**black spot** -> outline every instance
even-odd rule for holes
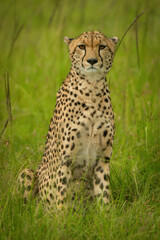
[[[71,152],[75,147],[75,143],[73,143],[71,147]]]
[[[98,166],[96,170],[97,172],[102,170],[102,167],[100,166],[99,167]]]
[[[103,193],[103,197],[109,198],[109,193],[108,195],[107,191],[104,191]]]
[[[65,149],[63,152],[63,155],[67,154],[66,153]]]
[[[98,109],[102,108],[101,107],[101,104],[98,104],[99,108]]]
[[[71,130],[73,131],[77,131],[77,129],[75,128],[73,129]]]
[[[103,186],[103,183],[101,183],[100,187],[103,191],[104,184]]]
[[[108,102],[108,99],[106,97],[105,102]]]
[[[65,176],[62,180],[62,184],[66,184],[67,182],[67,178]]]
[[[97,111],[93,111],[91,114],[92,118],[96,112]]]
[[[27,191],[31,190],[31,186],[29,186],[31,185],[27,186]]]
[[[80,138],[81,136],[80,132],[78,131],[76,135],[77,135],[77,138]]]
[[[57,186],[56,182],[54,182],[53,187],[56,188]]]
[[[68,167],[71,165],[71,162],[72,164],[71,160],[68,160],[63,164]]]
[[[107,141],[107,146],[111,145],[110,144],[110,140]]]
[[[109,163],[110,162],[110,158],[109,157],[105,157],[105,159],[104,157],[105,163]]]
[[[47,204],[50,204],[50,202],[48,198],[45,200],[49,203]]]
[[[110,176],[108,174],[104,174],[104,179],[105,181],[109,181],[110,180]]]
[[[54,194],[50,193],[50,198],[53,199],[54,199],[53,195]]]
[[[62,187],[63,186],[58,186],[58,192],[60,192],[60,191]]]
[[[62,197],[66,191],[66,189],[63,189],[61,192]]]
[[[86,107],[86,104],[84,103],[82,103],[82,107]]]
[[[107,88],[106,91],[107,93],[111,93],[110,92]]]
[[[108,133],[108,131],[106,129],[103,133],[103,136],[106,137]]]
[[[106,185],[105,188],[108,189],[109,189],[109,185]]]
[[[99,184],[100,183],[100,179],[98,178],[96,178],[95,184]]]
[[[105,124],[103,122],[96,128],[99,129]]]
[[[66,147],[67,149],[69,146],[69,144],[67,144]]]
[[[31,176],[29,175],[27,175],[27,179],[30,180],[31,180]]]
[[[84,122],[81,123],[81,124],[84,128],[86,126]]]
[[[27,174],[23,172],[21,175],[21,178],[24,178],[26,175]]]

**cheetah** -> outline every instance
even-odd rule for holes
[[[84,192],[106,204],[110,202],[110,160],[112,153],[113,143],[115,131],[115,124],[111,101],[109,88],[106,79],[106,75],[111,68],[114,57],[115,48],[118,41],[118,37],[113,37],[109,38],[100,32],[96,31],[90,32],[85,32],[76,38],[71,38],[65,37],[64,42],[68,45],[71,62],[71,68],[68,75],[57,94],[57,98],[54,113],[51,119],[45,145],[45,150],[40,164],[38,168],[35,172],[29,169],[23,170],[19,175],[18,179],[21,188],[24,187],[24,196],[25,200],[34,195],[38,195],[38,198],[48,205],[61,209],[70,195],[74,199],[77,190],[82,182],[84,182]]]

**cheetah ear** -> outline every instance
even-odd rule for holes
[[[118,37],[113,37],[109,38],[114,42],[115,45],[118,43],[119,39]]]
[[[73,38],[64,37],[64,41],[69,47],[69,45],[72,41],[73,40],[75,39]]]

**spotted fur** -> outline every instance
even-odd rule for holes
[[[30,189],[26,187],[33,184],[37,186],[35,191],[43,202],[47,202],[51,206],[61,207],[67,199],[69,194],[74,199],[75,194],[81,182],[85,182],[85,191],[101,200],[105,203],[109,203],[110,199],[110,170],[109,168],[115,130],[114,114],[112,108],[109,89],[106,80],[106,76],[112,65],[116,43],[118,42],[118,38],[108,38],[98,31],[85,32],[75,39],[65,37],[63,41],[68,45],[70,57],[72,64],[71,69],[67,77],[57,94],[57,100],[53,116],[51,120],[45,146],[45,150],[42,159],[41,163],[34,176],[33,172],[31,172],[30,182],[24,181],[23,173],[27,171],[25,169],[19,176],[19,182],[26,184],[25,189],[25,198],[27,198],[27,194]],[[29,176],[29,169],[26,176]]]

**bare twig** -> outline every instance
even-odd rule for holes
[[[6,121],[2,130],[1,129],[0,137],[2,136],[4,132],[7,127],[9,122],[12,124],[12,116],[11,101],[10,92],[9,77],[9,73],[7,72],[8,73],[4,75],[5,92],[6,94],[6,106],[7,104],[8,117]]]
[[[6,75],[4,75],[5,87],[6,97],[6,101],[8,113],[9,121],[12,122],[12,117],[11,104],[10,91],[9,78],[9,74],[8,71]]]
[[[140,68],[140,59],[139,50],[139,46],[138,33],[138,24],[136,20],[135,27],[136,41],[137,57],[137,60],[138,68]],[[137,17],[137,12],[136,15]]]
[[[0,136],[1,138],[4,132],[7,127],[9,121],[9,117],[6,121],[4,126],[2,130],[1,131]]]
[[[119,45],[118,43],[117,47],[115,51],[115,55],[120,46],[124,38],[130,29],[137,21],[144,13],[146,11],[144,11],[142,12],[138,15],[136,17],[134,20],[129,26],[123,35],[120,41],[119,40]]]
[[[12,40],[9,52],[8,57],[9,58],[12,54],[14,47],[15,44],[17,40],[25,25],[26,24],[22,24],[21,27],[20,25],[18,29],[15,29],[17,28],[17,24],[15,24],[15,28],[14,30],[15,32],[13,37]]]

